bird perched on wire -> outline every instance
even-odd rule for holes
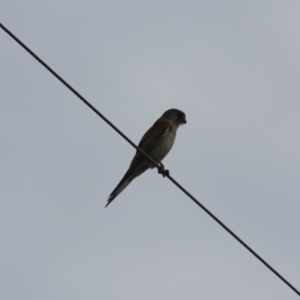
[[[177,109],[170,109],[163,113],[163,114],[143,136],[138,146],[142,150],[156,162],[160,167],[158,172],[165,176],[170,172],[164,169],[163,165],[161,162],[171,149],[175,140],[177,130],[179,126],[186,123],[186,117],[184,113]],[[120,182],[110,195],[107,201],[106,207],[126,188],[133,179],[137,177],[150,168],[153,169],[155,166],[141,153],[137,151],[130,165],[128,170]]]

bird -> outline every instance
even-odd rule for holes
[[[165,169],[161,162],[171,149],[175,140],[177,130],[179,126],[187,123],[185,113],[180,110],[173,108],[165,111],[159,119],[146,132],[137,146],[142,150],[160,166],[158,173],[161,173],[164,177],[169,174],[169,171]],[[128,186],[131,181],[143,173],[148,169],[153,169],[155,166],[141,153],[137,151],[130,164],[129,168],[119,183],[109,196],[105,208]]]

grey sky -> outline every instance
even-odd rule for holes
[[[173,107],[183,110],[187,116],[187,126],[180,127],[174,147],[164,161],[172,176],[177,180],[294,285],[300,290],[300,238],[299,132],[300,122],[300,37],[299,1],[0,1],[2,22],[136,143],[159,116],[166,110]],[[136,151],[1,30],[0,34],[1,90],[0,113],[1,162],[0,175],[0,298],[29,300],[102,299],[136,300],[230,299],[298,299],[297,295],[284,284],[171,183],[152,170],[132,182],[108,208],[104,209],[108,196],[126,171]]]

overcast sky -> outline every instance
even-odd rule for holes
[[[299,290],[300,286],[300,186],[299,182],[300,166],[300,1],[207,1],[0,1],[0,18],[3,23],[137,144],[148,128],[169,108],[179,108],[187,114],[187,125],[180,127],[174,147],[164,161],[172,176],[177,180]],[[0,113],[1,164],[0,173],[0,299],[44,300],[87,299],[158,300],[206,299],[287,300],[299,299],[297,295],[170,182],[154,170],[148,171],[131,183],[108,208],[104,209],[107,198],[127,170],[135,150],[5,33],[0,29],[0,86],[1,90]]]

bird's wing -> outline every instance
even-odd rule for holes
[[[146,153],[151,153],[160,143],[165,137],[165,136],[168,132],[171,126],[170,122],[163,120],[158,120],[144,135],[141,140],[138,146]]]
[[[148,161],[142,154],[137,151],[137,152],[132,161],[128,170],[120,182],[114,190],[110,195],[108,199],[107,206],[113,201],[118,194],[122,192],[133,179],[138,176],[152,166]],[[160,143],[164,138],[170,128],[171,124],[169,122],[162,120],[158,120],[144,135],[140,142],[138,146],[146,153],[150,155],[153,151]]]
[[[170,129],[171,125],[170,123],[164,120],[159,120],[154,123],[154,124],[144,135],[138,145],[139,148],[143,150],[146,154],[151,155],[151,153],[160,143],[163,140]],[[140,161],[145,159],[143,155],[139,152],[137,151],[130,165],[130,167],[132,167],[140,162]]]

